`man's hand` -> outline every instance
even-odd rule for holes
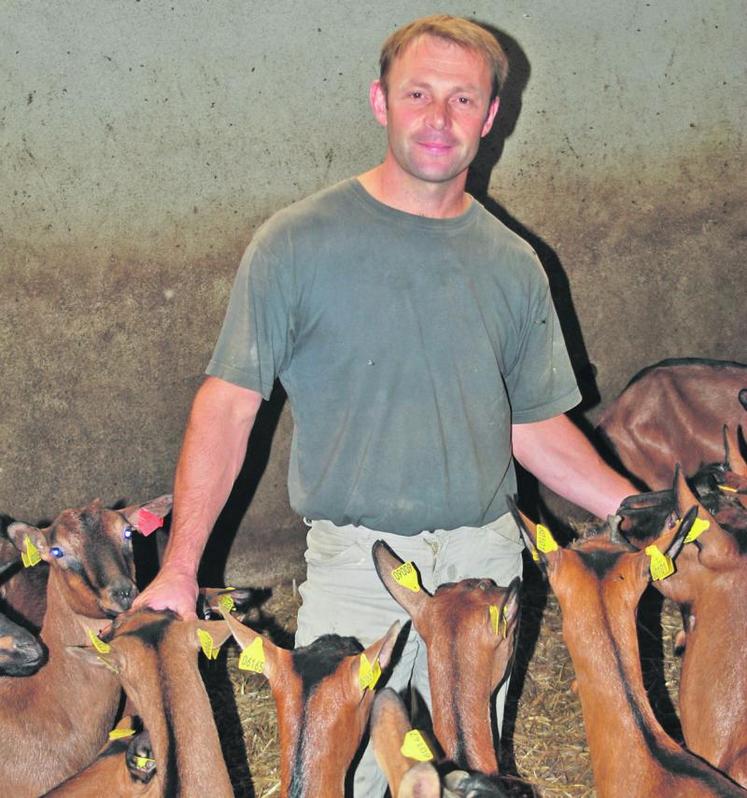
[[[196,606],[198,591],[196,579],[191,575],[171,570],[164,567],[153,581],[133,602],[133,609],[140,609],[147,607],[157,610],[170,609],[174,611],[184,620],[196,618]]]

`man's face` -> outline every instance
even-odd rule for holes
[[[377,120],[388,129],[388,158],[393,158],[397,166],[411,177],[430,183],[444,183],[463,176],[478,150],[480,139],[490,130],[498,105],[497,99],[491,102],[492,77],[486,61],[477,53],[436,37],[424,35],[411,43],[392,63],[387,79],[387,95],[378,80],[371,87],[371,104]]]

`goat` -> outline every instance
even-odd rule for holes
[[[39,640],[30,632],[12,621],[0,612],[0,676],[28,676],[36,672],[46,662],[46,652]]]
[[[355,638],[330,634],[322,636],[309,645],[291,651],[279,647],[224,612],[232,633],[242,650],[238,667],[263,673],[269,681],[278,714],[280,758],[280,798],[343,797],[346,772],[364,735],[373,699],[374,688],[382,670],[387,668],[400,627],[397,620],[382,637],[365,649]]]
[[[198,667],[198,653],[201,648],[212,658],[231,633],[225,621],[180,620],[174,612],[143,609],[128,612],[115,619],[111,629],[102,635],[103,649],[79,648],[73,652],[98,670],[109,669],[116,673],[128,697],[137,708],[149,733],[156,773],[143,795],[182,798],[232,798],[233,793],[210,703]],[[92,796],[97,775],[83,772],[77,780],[91,786]],[[58,795],[78,795],[72,791]]]
[[[130,607],[137,590],[134,583],[131,536],[141,508],[137,505],[120,511],[106,510],[98,499],[81,508],[64,510],[49,527],[42,529],[16,521],[6,531],[29,564],[41,559],[50,565],[46,597],[47,607],[40,635],[49,652],[48,664],[39,672],[20,680],[0,679],[0,782],[6,792],[18,798],[40,795],[87,765],[96,755],[114,721],[121,692],[116,676],[104,668],[92,674],[82,674],[67,647],[86,644],[89,634],[97,634],[108,620]]]
[[[140,725],[133,716],[123,717],[109,736],[108,740],[94,761],[85,769],[46,794],[41,798],[99,798],[104,795],[108,798],[143,798],[158,795],[149,784],[157,771],[148,731],[137,731],[136,727]]]
[[[687,508],[696,505],[700,534],[685,546],[677,561],[677,572],[665,580],[655,582],[655,587],[666,597],[678,603],[682,612],[685,628],[684,635],[678,635],[677,643],[683,654],[679,692],[679,705],[682,730],[687,747],[747,788],[747,673],[744,662],[743,638],[736,630],[744,629],[747,622],[747,510],[740,506],[709,512],[693,493],[678,469],[675,477],[673,511],[682,518]],[[637,538],[627,531],[627,538],[639,549],[650,541],[636,529]],[[729,501],[729,494],[723,494],[722,504]]]
[[[49,572],[48,564],[43,561],[33,568],[22,568],[5,580],[0,587],[0,597],[11,610],[18,620],[33,631],[38,632],[41,627],[46,609],[46,589]],[[132,506],[116,511],[125,516],[134,530],[152,530],[170,512],[172,499],[170,495],[166,494],[141,506]]]
[[[664,731],[650,707],[642,680],[635,616],[640,597],[652,578],[664,578],[682,547],[697,515],[693,507],[676,527],[665,531],[643,552],[602,537],[590,538],[567,548],[559,548],[546,527],[536,526],[511,503],[511,509],[534,557],[547,577],[561,607],[563,636],[574,664],[597,793],[600,798],[619,798],[631,796],[677,796],[681,798],[745,797],[747,792],[698,757],[677,745]]]
[[[491,720],[491,698],[502,682],[510,675],[518,626],[520,579],[516,577],[507,588],[498,587],[491,579],[469,579],[442,585],[432,595],[422,588],[412,565],[413,578],[417,580],[417,591],[395,579],[395,570],[406,565],[382,540],[373,544],[372,552],[377,573],[392,596],[409,614],[416,630],[426,644],[434,733],[447,756],[460,766],[491,774],[499,772]]]
[[[472,774],[459,770],[451,770],[443,780],[444,789],[442,794],[442,781],[433,763],[435,755],[426,738],[417,730],[412,729],[405,707],[397,693],[390,688],[384,688],[375,698],[371,716],[371,740],[378,764],[387,777],[391,795],[395,798],[456,798],[505,798],[506,794],[496,783],[479,773]]]
[[[617,399],[605,410],[597,428],[611,444],[624,467],[653,490],[669,488],[675,463],[681,464],[687,476],[691,476],[705,464],[715,462],[721,457],[721,429],[726,422],[733,428],[746,419],[747,399],[747,365],[728,361],[689,358],[676,360],[666,360],[648,367],[635,375]]]

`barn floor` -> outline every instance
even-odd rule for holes
[[[550,798],[589,798],[595,794],[579,701],[572,689],[573,667],[562,639],[560,612],[556,601],[533,569],[525,577],[521,634],[507,712],[507,731],[502,746],[506,769],[515,771],[529,787],[517,785],[517,795]],[[231,648],[227,656],[204,666],[204,674],[213,705],[237,797],[268,798],[279,793],[277,737],[274,704],[265,678],[259,675],[246,675],[237,668],[237,651]],[[675,707],[680,662],[672,656],[673,639],[681,624],[678,609],[649,589],[639,609],[640,641],[645,675],[657,714],[671,734],[678,735]],[[278,645],[291,646],[298,602],[292,584],[280,584],[263,606],[260,624]]]

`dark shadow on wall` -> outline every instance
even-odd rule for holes
[[[514,132],[522,107],[522,95],[529,81],[531,70],[530,64],[524,52],[513,38],[488,24],[479,23],[493,35],[507,54],[509,61],[509,73],[500,94],[500,106],[492,129],[484,139],[469,172],[467,190],[484,205],[488,211],[533,247],[548,277],[551,292],[583,399],[577,411],[586,411],[598,404],[600,395],[595,378],[595,368],[590,362],[573,301],[567,276],[555,251],[538,235],[526,227],[488,193],[492,170],[502,156],[506,141]]]
[[[198,583],[202,585],[220,586],[224,584],[224,574],[230,550],[242,520],[254,496],[269,459],[272,444],[286,398],[286,393],[277,381],[269,400],[262,403],[250,437],[244,462],[235,482],[232,491],[217,520],[208,546],[203,557],[198,575]]]

